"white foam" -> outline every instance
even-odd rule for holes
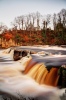
[[[13,60],[14,49],[11,50],[11,52],[10,49],[10,48],[3,51],[0,51],[0,57],[7,58],[8,59],[12,59]],[[10,53],[9,54],[9,50],[10,52]],[[6,54],[6,52],[7,52],[7,53]]]
[[[65,88],[64,90],[60,90],[54,87],[52,87],[44,85],[40,85],[34,81],[34,80],[27,76],[22,73],[23,70],[24,72],[25,68],[29,62],[32,58],[30,57],[28,58],[27,56],[18,61],[12,61],[12,64],[1,64],[0,62],[0,91],[14,96],[19,98],[19,94],[22,95],[32,97],[36,97],[36,96],[40,97],[38,96],[42,97],[42,100],[60,100],[59,96],[63,94],[64,91],[65,93]],[[13,56],[13,52],[15,51],[12,51],[8,54],[3,54],[2,58],[3,57],[6,56],[7,59],[9,57],[11,60]],[[58,54],[60,55],[56,55],[48,56],[49,58],[54,57],[66,57],[65,55],[64,55]],[[38,58],[41,58],[41,54],[39,55],[40,54],[34,54],[35,56],[37,55]],[[47,47],[45,48],[49,48],[51,47]],[[40,98],[39,100],[41,100]]]

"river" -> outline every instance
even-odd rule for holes
[[[61,95],[60,90],[55,87],[51,86],[46,86],[46,83],[45,85],[43,81],[43,84],[39,84],[40,82],[41,81],[36,82],[34,78],[33,80],[34,76],[38,81],[37,75],[36,77],[35,74],[37,71],[40,73],[38,74],[39,76],[41,72],[43,73],[42,70],[45,70],[45,67],[52,67],[57,68],[63,65],[66,65],[66,47],[64,47],[64,48],[60,46],[61,47],[57,46],[22,46],[13,48],[12,49],[23,50],[35,51],[37,53],[35,54],[31,54],[31,56],[29,57],[23,57],[21,60],[17,61],[13,61],[13,57],[12,59],[13,53],[11,53],[11,55],[7,53],[7,54],[1,52],[5,51],[1,49],[0,52],[0,95],[1,93],[0,98],[3,99],[3,95],[11,96],[15,98],[14,100],[17,100],[17,98],[20,98],[20,94],[22,96],[33,98],[39,97],[39,99],[37,100],[41,100],[40,97],[42,97],[42,100],[44,100],[44,98],[46,98],[45,100],[60,100],[59,96],[57,95]],[[30,71],[26,74],[24,74],[24,69],[25,71],[26,66],[32,66],[30,67],[37,66],[32,70],[32,72]],[[40,70],[38,70],[39,68],[41,66]],[[29,100],[31,99],[27,99],[25,100]],[[63,89],[62,94],[64,91]],[[38,69],[36,70],[35,68],[36,68]],[[30,76],[31,74],[32,76],[32,77]],[[52,98],[54,97],[55,99]],[[35,70],[35,72],[33,71]],[[40,77],[43,75],[42,73],[42,75]],[[33,73],[34,72],[34,75]]]

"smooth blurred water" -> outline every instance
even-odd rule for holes
[[[66,64],[66,48],[63,48],[63,47],[57,47],[57,46],[56,47],[55,46],[42,47],[42,46],[41,47],[39,46],[39,47],[37,47],[35,46],[33,47],[33,46],[30,47],[30,46],[21,46],[21,47],[16,47],[17,50],[29,50],[29,51],[41,52],[41,51],[47,52],[53,54],[49,56],[49,55],[37,55],[37,54],[33,54],[31,55],[34,61],[36,61],[36,62],[43,62],[46,66],[53,66],[54,65],[54,66],[61,66],[61,65]],[[12,62],[13,60],[7,56],[2,56],[2,57],[0,57],[0,65],[2,63],[4,64],[5,63],[5,64],[8,63],[9,64],[9,63],[14,63]],[[2,51],[2,50],[1,50]],[[53,56],[54,55],[54,56]]]
[[[52,90],[50,86],[49,89],[46,85],[46,87],[41,86],[34,82],[34,80],[30,79],[30,78],[23,75],[22,70],[22,69],[25,65],[26,64],[22,65],[21,64],[20,66],[19,61],[12,61],[14,60],[9,57],[11,56],[5,55],[4,54],[0,56],[0,93],[4,93],[15,96],[16,97],[18,97],[18,93],[27,95],[31,96],[29,95],[34,95],[34,97],[37,93],[40,94],[44,92],[49,91],[51,90],[52,92]],[[19,47],[16,47],[17,51],[18,49],[21,50],[26,50],[40,52],[40,51],[44,51],[53,54],[51,55],[43,55],[36,53],[38,54],[31,54],[32,58],[31,62],[29,63],[40,62],[45,63],[43,64],[47,67],[51,66],[53,67],[57,67],[61,66],[65,64],[66,66],[66,48],[58,47],[52,47],[54,46],[50,47],[51,46],[45,47],[36,47],[36,46],[34,47],[30,46],[32,47],[28,46],[23,46]],[[46,96],[50,95],[54,95],[50,92],[49,94],[48,92],[47,95],[45,92],[44,97],[45,95],[46,94]],[[55,88],[52,89],[54,89],[53,91],[55,91]],[[50,99],[45,99],[48,100]],[[39,100],[41,100],[40,98]]]

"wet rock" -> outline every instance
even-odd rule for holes
[[[30,51],[30,54],[36,54],[38,52],[34,51]]]
[[[22,52],[22,57],[28,56],[27,55],[29,51],[25,50],[23,51]]]
[[[21,51],[17,50],[14,50],[14,54],[13,57],[14,61],[15,61],[19,60],[23,57],[19,55],[21,55]]]
[[[27,50],[22,50],[24,51],[20,50],[14,50],[14,54],[13,57],[14,61],[20,60],[21,58],[27,56],[28,52]]]

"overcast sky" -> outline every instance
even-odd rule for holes
[[[46,14],[50,14],[57,13],[63,8],[66,9],[66,0],[0,0],[0,22],[2,22],[8,26],[9,27],[10,27],[10,23],[14,20],[14,18],[21,15],[28,14],[33,12],[37,12],[37,11],[41,13],[42,15]]]

